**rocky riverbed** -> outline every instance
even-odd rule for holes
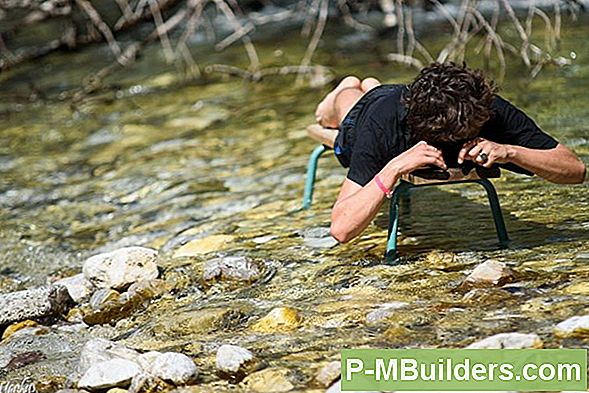
[[[321,159],[313,209],[300,210],[306,161],[314,146],[303,131],[312,118],[314,102],[326,91],[294,86],[294,79],[270,79],[259,85],[221,77],[198,83],[185,83],[173,69],[146,72],[139,65],[121,73],[113,87],[76,103],[54,99],[29,101],[26,69],[1,76],[0,103],[0,321],[0,380],[16,384],[29,379],[40,393],[69,389],[97,392],[150,391],[207,392],[338,391],[340,349],[361,347],[586,348],[588,343],[589,263],[589,194],[586,186],[554,186],[539,179],[506,173],[495,182],[512,242],[507,249],[498,248],[483,189],[465,186],[418,190],[412,194],[411,208],[401,211],[400,265],[382,264],[386,231],[386,210],[358,240],[340,246],[328,235],[330,209],[345,172],[330,156]],[[512,64],[500,93],[530,113],[540,125],[589,162],[588,62],[580,62],[561,69],[549,67],[533,81],[518,64]],[[350,49],[347,41],[333,40],[334,53],[319,52],[317,58],[338,63],[338,73],[374,74],[387,82],[407,82],[415,71],[374,61],[375,48],[369,43]],[[36,66],[38,83],[49,94],[70,85],[100,57],[101,47],[94,52],[59,54]],[[587,22],[563,31],[563,52],[589,53]],[[260,45],[280,64],[289,62],[288,55],[268,43]],[[146,52],[147,64],[157,61],[157,52]],[[294,53],[302,50],[294,38],[289,44]]]

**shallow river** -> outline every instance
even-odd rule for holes
[[[87,256],[129,245],[157,248],[164,277],[174,289],[131,317],[95,333],[117,338],[138,349],[177,350],[193,357],[201,370],[201,383],[215,391],[236,390],[214,374],[214,353],[221,343],[234,343],[251,349],[271,367],[288,369],[290,381],[300,390],[312,388],[317,368],[329,360],[337,360],[343,347],[460,347],[497,332],[537,332],[547,347],[586,347],[586,340],[559,340],[552,335],[553,324],[587,311],[589,304],[589,186],[554,186],[541,179],[505,173],[496,184],[512,244],[506,249],[497,248],[495,233],[483,190],[470,185],[423,189],[413,192],[411,212],[401,212],[400,252],[405,263],[394,267],[382,263],[386,234],[386,209],[361,237],[346,245],[336,245],[326,236],[332,204],[345,172],[328,154],[320,162],[313,209],[300,210],[306,161],[315,144],[306,137],[305,126],[311,122],[315,103],[326,91],[295,85],[293,77],[277,77],[255,84],[216,75],[204,83],[184,82],[176,72],[157,64],[155,76],[147,73],[152,53],[131,69],[118,74],[119,81],[111,89],[77,102],[57,99],[58,90],[71,87],[98,64],[106,48],[96,48],[77,54],[60,54],[0,77],[0,291],[7,292],[42,284],[54,277],[76,274]],[[541,127],[589,161],[589,24],[582,20],[563,32],[562,53],[577,52],[577,62],[564,68],[548,67],[530,82],[519,65],[511,64],[500,93],[530,114]],[[317,60],[333,67],[338,78],[349,72],[374,75],[386,82],[408,82],[415,70],[375,61],[370,44],[355,49],[342,40],[336,50],[318,52]],[[203,262],[215,255],[244,255],[264,265],[264,277],[252,285],[203,285],[200,279]],[[517,272],[517,281],[505,287],[476,291],[465,297],[458,285],[475,265],[490,258],[505,262]],[[295,329],[283,332],[257,332],[250,327],[275,306],[293,307],[301,315]],[[273,42],[260,45],[277,65],[296,61],[301,50],[293,39],[291,51],[277,51]],[[386,303],[406,302],[386,319],[371,323],[366,315]],[[35,376],[61,373],[59,356],[30,371]],[[30,101],[32,85],[41,97]],[[228,59],[242,52],[227,52]]]

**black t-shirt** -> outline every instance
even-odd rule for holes
[[[367,93],[349,113],[342,123],[341,133],[346,133],[346,124],[352,124],[354,137],[351,145],[345,146],[349,168],[347,178],[362,186],[366,184],[392,159],[409,148],[411,137],[406,125],[406,110],[400,99],[405,89],[405,85],[382,85]],[[484,125],[479,135],[484,138],[502,144],[516,145],[537,149],[550,149],[556,147],[558,142],[539,128],[532,119],[506,100],[496,94],[492,107],[491,117]],[[532,175],[532,173],[514,164],[499,164],[499,166],[514,172]],[[336,147],[336,155],[339,148]]]

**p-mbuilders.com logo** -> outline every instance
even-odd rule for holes
[[[401,349],[352,349],[342,351],[342,372],[341,385],[342,391],[350,390],[417,391],[494,391],[501,390],[538,391],[587,390],[587,351],[583,349]]]

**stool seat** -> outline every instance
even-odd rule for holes
[[[497,194],[495,189],[489,178],[500,178],[500,169],[496,166],[487,168],[471,165],[471,169],[457,168],[450,168],[445,171],[433,169],[422,169],[403,176],[394,188],[390,203],[387,245],[385,253],[385,259],[388,264],[396,262],[397,246],[397,236],[399,220],[399,198],[410,198],[409,191],[413,188],[428,186],[439,186],[463,183],[473,183],[481,185],[486,191],[492,213],[500,246],[507,246],[509,242],[508,236]],[[332,146],[321,145],[314,149],[309,159],[303,202],[303,209],[309,209],[311,205],[318,160],[323,153]]]

